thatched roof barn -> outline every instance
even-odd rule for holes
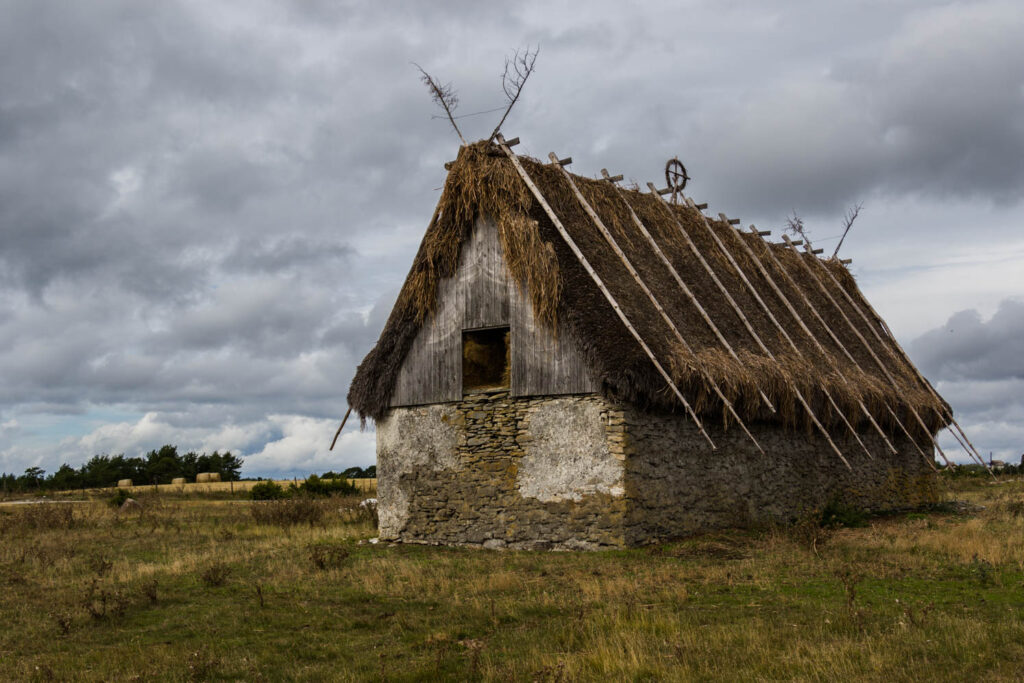
[[[737,228],[723,215],[711,219],[689,199],[621,187],[612,177],[598,180],[570,174],[553,155],[551,164],[515,154],[500,141],[463,146],[450,168],[441,198],[380,340],[358,368],[347,398],[360,417],[377,421],[382,537],[413,541],[594,546],[642,543],[711,526],[781,519],[839,496],[869,507],[901,506],[933,496],[933,434],[951,421],[951,410],[913,366],[842,263],[799,250],[796,242],[771,243],[758,230]]]

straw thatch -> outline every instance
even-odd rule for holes
[[[710,389],[706,377],[712,377],[746,421],[779,421],[792,428],[810,428],[795,395],[799,388],[824,423],[835,428],[840,423],[823,390],[827,390],[848,419],[862,429],[866,420],[857,403],[862,400],[880,424],[894,428],[887,404],[910,427],[916,421],[906,416],[914,407],[933,430],[947,423],[950,409],[922,386],[911,366],[893,344],[881,343],[820,267],[824,264],[855,302],[865,301],[850,273],[834,260],[825,262],[767,242],[719,221],[710,225],[800,349],[799,355],[791,349],[713,240],[698,210],[666,203],[651,194],[617,188],[609,182],[573,176],[577,185],[693,350],[688,353],[580,205],[559,168],[525,157],[518,159],[638,332],[701,415],[726,420],[720,399]],[[478,217],[495,220],[508,270],[529,297],[536,319],[554,332],[558,322],[568,329],[606,394],[648,408],[678,410],[677,400],[557,231],[501,149],[483,142],[464,147],[452,165],[439,203],[397,301],[378,342],[358,368],[347,399],[363,418],[380,419],[388,408],[396,376],[417,333],[436,308],[439,281],[455,274],[461,249]],[[728,354],[633,222],[629,208],[637,215],[739,356],[740,362]],[[682,226],[771,352],[772,359],[759,348],[732,307],[685,244]],[[737,240],[745,241],[826,351],[823,355],[772,290]],[[897,383],[890,382],[868,349],[821,290],[826,287]],[[853,357],[851,363],[794,289],[790,279],[797,285]],[[778,410],[774,415],[758,400],[758,390],[767,394]],[[800,263],[801,258],[819,275],[817,282]],[[882,322],[875,321],[883,339],[889,338]],[[765,256],[770,248],[778,265]]]

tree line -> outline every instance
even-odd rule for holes
[[[327,471],[319,476],[323,479],[353,479],[376,478],[376,466],[372,465],[365,468],[356,466],[350,467],[341,472]]]
[[[212,454],[190,452],[179,454],[176,446],[166,445],[157,450],[153,450],[142,457],[126,457],[122,454],[116,455],[96,455],[77,469],[65,463],[49,475],[40,467],[27,468],[22,475],[0,473],[0,490],[11,491],[58,490],[111,487],[122,479],[131,479],[135,485],[152,484],[169,484],[173,478],[183,477],[193,482],[197,474],[204,472],[216,472],[225,481],[238,481],[243,461],[229,452],[221,453],[215,450]]]

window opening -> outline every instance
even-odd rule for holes
[[[501,327],[478,330],[463,331],[463,361],[462,365],[463,379],[463,392],[508,389],[510,382],[509,338],[509,327]]]

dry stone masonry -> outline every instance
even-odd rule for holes
[[[508,548],[594,549],[652,543],[715,527],[760,525],[789,520],[834,500],[869,509],[903,508],[937,499],[932,471],[908,441],[896,442],[900,454],[889,457],[881,443],[867,443],[876,457],[851,473],[812,435],[799,440],[771,425],[752,428],[767,454],[758,453],[739,430],[714,432],[719,448],[709,455],[703,437],[684,415],[646,412],[591,394],[550,397],[511,397],[506,390],[468,395],[460,402],[393,408],[377,426],[380,537],[385,540]]]

